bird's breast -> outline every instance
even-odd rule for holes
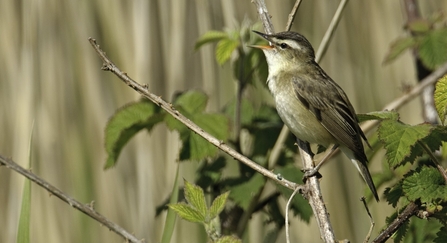
[[[282,120],[295,136],[301,140],[306,142],[320,144],[326,147],[337,142],[335,138],[324,128],[314,114],[309,110],[299,101],[294,92],[292,85],[287,85],[287,83],[278,83],[276,79],[269,79],[268,85],[271,92],[274,97],[277,111]]]

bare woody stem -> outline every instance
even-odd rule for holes
[[[103,61],[103,70],[112,72],[126,84],[143,96],[159,106],[194,132],[215,146],[235,159],[243,163],[265,176],[290,189],[293,190],[300,186],[295,183],[280,177],[239,153],[235,150],[220,140],[211,135],[198,126],[175,109],[173,105],[163,100],[161,97],[151,93],[146,85],[142,85],[132,79],[124,72],[119,69],[106,55],[104,51],[100,49],[100,47],[93,38],[89,38],[89,41],[97,53]]]
[[[89,204],[83,204],[67,195],[63,192],[43,179],[28,170],[25,169],[16,163],[12,160],[4,157],[0,155],[0,165],[4,165],[8,168],[24,176],[33,182],[42,187],[51,193],[51,195],[54,195],[74,208],[82,212],[90,217],[94,219],[114,232],[126,239],[126,242],[141,243],[145,240],[140,240],[128,232],[120,226],[116,224],[94,210],[93,203]]]

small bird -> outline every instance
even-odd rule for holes
[[[365,154],[362,139],[367,142],[366,138],[358,123],[355,111],[343,89],[328,76],[315,60],[314,49],[306,38],[299,33],[288,31],[269,35],[254,30],[254,32],[269,41],[269,45],[263,45],[251,46],[261,49],[265,54],[268,65],[268,75],[267,84],[275,100],[277,112],[285,124],[298,139],[305,142],[319,144],[327,147],[333,144],[333,149],[339,147],[344,154],[353,162],[372,192],[376,200],[380,201],[378,195],[367,166],[367,158]]]

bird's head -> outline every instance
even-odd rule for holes
[[[269,45],[256,45],[250,46],[257,48],[262,49],[266,57],[267,61],[269,65],[269,69],[286,69],[295,68],[300,66],[306,63],[314,61],[315,57],[314,50],[308,40],[302,35],[298,33],[289,31],[269,35],[256,31],[252,31],[259,35],[263,38],[269,41]]]

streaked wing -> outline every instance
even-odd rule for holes
[[[317,118],[324,127],[343,145],[353,151],[357,159],[363,161],[367,161],[364,150],[361,138],[366,139],[358,124],[355,112],[346,95],[342,89],[322,70],[318,69],[308,75],[295,76],[293,80],[293,87],[297,97]]]

